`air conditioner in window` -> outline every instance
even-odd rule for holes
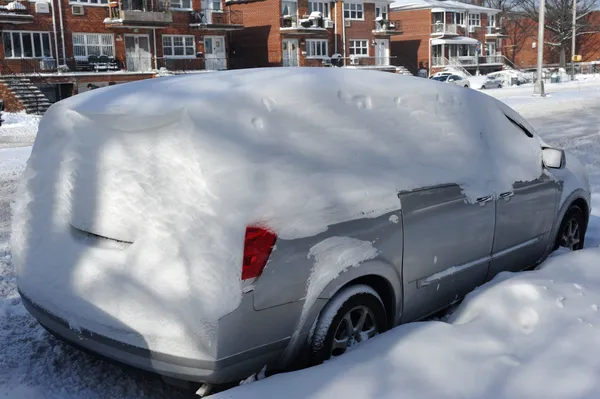
[[[52,70],[56,69],[56,60],[55,60],[51,58],[45,58],[41,60],[40,61],[40,69],[45,71]]]
[[[81,5],[71,5],[72,15],[85,15],[85,10],[83,6]]]
[[[360,62],[358,57],[354,56],[350,56],[350,65],[359,65],[359,61]]]
[[[330,19],[326,19],[324,22],[325,29],[326,28],[334,28],[334,22]]]
[[[347,27],[351,27],[351,21],[349,20],[345,20],[345,26]]]
[[[469,26],[469,33],[474,33],[476,32],[476,28],[478,27],[475,26]]]
[[[35,12],[38,13],[42,14],[46,14],[50,13],[50,6],[48,2],[41,2],[39,1],[35,3]]]

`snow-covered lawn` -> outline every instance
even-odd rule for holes
[[[481,288],[468,299],[451,318],[451,324],[431,321],[403,326],[381,336],[346,355],[316,368],[276,376],[219,394],[226,398],[304,397],[325,398],[343,395],[354,398],[414,397],[419,398],[600,398],[600,332],[596,327],[600,322],[600,250],[589,249],[577,254],[553,257],[542,270],[497,279]],[[23,308],[17,294],[9,246],[10,224],[10,206],[17,179],[29,154],[30,147],[0,149],[0,398],[171,398],[186,397],[184,393],[144,374],[110,364],[74,349],[48,335]],[[546,141],[574,153],[587,166],[592,186],[595,208],[587,238],[587,248],[600,246],[600,79],[547,86],[548,98],[533,99],[531,85],[488,91],[526,116]],[[14,147],[32,145],[38,120],[21,114],[4,114],[5,123],[0,129],[0,147]]]

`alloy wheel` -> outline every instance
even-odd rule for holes
[[[378,334],[379,330],[374,314],[367,306],[356,306],[347,312],[340,321],[336,329],[331,350],[331,356],[338,356],[344,353],[349,349],[354,346],[369,339]]]

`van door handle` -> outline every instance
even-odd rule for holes
[[[499,197],[507,200],[514,195],[514,192],[510,191],[509,192],[501,193]]]
[[[487,196],[481,197],[476,199],[476,202],[482,205],[483,205],[488,202],[492,200],[492,196],[490,195],[491,196]]]

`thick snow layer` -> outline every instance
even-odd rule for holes
[[[275,397],[319,399],[336,397],[355,398],[459,398],[488,399],[591,398],[600,396],[600,382],[597,377],[600,372],[600,308],[600,249],[588,249],[581,252],[552,257],[540,270],[515,274],[503,273],[471,294],[446,323],[440,322],[413,323],[399,327],[359,346],[342,356],[310,369],[275,376],[219,394],[215,398],[246,399]]]
[[[522,133],[507,120],[491,98],[474,91],[417,78],[334,68],[256,69],[255,70],[155,79],[90,91],[53,105],[42,120],[14,210],[13,251],[21,291],[70,323],[131,344],[184,356],[200,356],[213,350],[215,321],[238,307],[243,293],[240,282],[244,228],[250,224],[264,224],[284,239],[306,237],[326,230],[331,224],[378,215],[400,208],[397,191],[445,183],[459,183],[469,199],[510,190],[514,182],[533,180],[541,175],[540,149],[537,141],[519,142]],[[88,237],[81,230],[124,242]],[[500,129],[495,135],[490,126]]]
[[[0,128],[0,148],[14,147],[19,146],[30,146],[34,141],[36,136],[40,118],[37,116],[29,115],[24,112],[16,113],[9,113],[3,112],[2,115],[3,122]]]

